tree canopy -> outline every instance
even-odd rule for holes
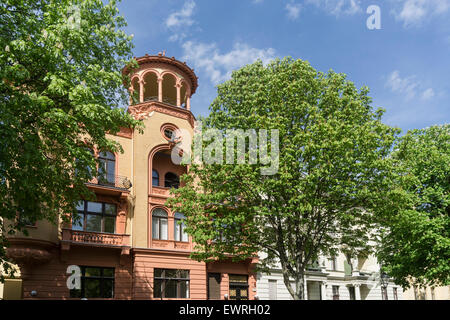
[[[99,0],[1,0],[0,5],[0,161],[0,225],[1,229],[0,250],[0,262],[4,262],[7,233],[25,230],[24,225],[44,218],[57,223],[60,214],[74,212],[76,199],[91,196],[85,184],[96,172],[96,161],[88,148],[95,146],[98,150],[120,151],[120,145],[107,139],[106,132],[114,134],[122,127],[134,127],[139,124],[120,106],[126,105],[126,91],[124,86],[127,82],[121,71],[124,66],[133,63],[131,52],[132,46],[131,37],[125,34],[123,29],[126,24],[123,18],[118,15],[117,1],[113,0],[106,4]],[[7,229],[5,221],[14,222]]]
[[[405,287],[412,285],[425,286],[437,286],[450,284],[450,138],[450,125],[446,124],[422,129],[411,130],[401,138],[392,155],[398,162],[403,173],[398,178],[408,200],[407,205],[387,216],[385,221],[379,249],[379,259],[387,273],[399,284]]]
[[[260,253],[260,269],[265,270],[279,262],[287,289],[294,299],[304,299],[304,275],[306,268],[316,262],[319,255],[334,256],[339,249],[350,255],[368,252],[375,220],[372,212],[385,212],[393,198],[390,183],[392,179],[392,160],[389,155],[398,130],[381,123],[383,110],[373,110],[367,88],[358,89],[344,74],[319,72],[305,61],[286,58],[275,60],[265,67],[260,61],[233,72],[231,79],[218,86],[218,94],[210,107],[211,113],[202,123],[202,132],[213,129],[225,138],[229,129],[256,130],[279,130],[279,168],[273,175],[261,174],[264,163],[219,164],[215,163],[193,163],[183,179],[184,186],[173,191],[175,196],[168,203],[186,216],[187,232],[191,234],[196,245],[192,257],[204,261],[229,258],[246,259]],[[205,151],[209,149],[211,136],[193,139],[202,142]],[[245,159],[250,159],[252,153],[262,150],[246,148]],[[269,148],[275,146],[270,139]],[[295,288],[291,283],[291,278],[296,284]],[[247,137],[247,148],[251,144]]]

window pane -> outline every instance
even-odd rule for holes
[[[154,298],[161,298],[161,291],[162,281],[164,280],[159,280],[155,279],[154,282],[154,290],[153,294]]]
[[[161,232],[160,239],[163,240],[167,240],[168,238],[168,219],[164,219],[162,218],[160,219],[161,227]]]
[[[104,269],[103,270],[103,276],[106,277],[114,277],[114,269],[110,268],[106,268]]]
[[[100,280],[98,279],[91,279],[87,278],[86,280],[85,278],[85,297],[88,298],[99,298],[101,297],[100,290]]]
[[[162,277],[163,275],[163,269],[154,269],[154,277]]]
[[[81,290],[79,289],[71,289],[70,292],[70,298],[81,298]]]
[[[103,232],[111,233],[115,233],[115,217],[104,216],[104,230]]]
[[[176,212],[174,216],[175,219],[182,219],[180,220],[185,219],[185,216],[182,214],[178,212]]]
[[[168,278],[177,278],[178,276],[177,270],[175,269],[166,269],[165,272],[165,276],[163,277]]]
[[[113,298],[114,294],[113,295],[114,289],[114,280],[112,280],[104,279],[102,285],[103,285],[102,290],[102,297],[105,298]]]
[[[102,217],[99,215],[87,215],[86,227],[86,231],[102,232],[101,231],[101,227]]]
[[[177,298],[177,281],[175,280],[165,280],[165,288],[164,297],[167,298]]]
[[[175,220],[174,223],[174,227],[175,241],[181,241],[180,236],[181,229],[181,225],[179,224],[178,223],[179,220]]]
[[[72,230],[83,230],[83,223],[84,215],[80,214],[76,214],[72,216]]]
[[[101,275],[101,268],[94,268],[88,267],[86,268],[85,269],[85,277],[91,277],[95,276],[100,277]]]
[[[114,184],[115,182],[115,162],[113,161],[108,161],[107,164],[106,172],[107,174],[107,180],[109,183]]]
[[[88,209],[87,209],[89,212],[102,213],[102,203],[96,202],[88,202]]]
[[[114,215],[118,214],[117,213],[116,209],[116,205],[114,204],[105,203],[105,214]]]
[[[179,270],[178,274],[178,278],[189,279],[189,270]]]
[[[190,241],[188,239],[188,235],[185,231],[185,226],[183,222],[182,227],[182,237],[181,241],[186,242]]]
[[[179,284],[180,290],[178,298],[189,298],[189,281],[180,281]]]
[[[76,206],[76,209],[79,211],[84,211],[84,201],[79,201]]]
[[[159,186],[159,173],[155,170],[153,168],[152,173],[152,185],[155,186]]]
[[[163,217],[167,218],[168,216],[167,212],[165,210],[158,208],[156,209],[154,209],[152,213],[153,216],[162,217]]]
[[[107,151],[105,152],[101,152],[99,155],[100,158],[102,158],[110,160],[115,160],[115,155],[111,152]]]
[[[155,239],[159,239],[159,219],[161,218],[153,217],[152,220],[152,238]]]

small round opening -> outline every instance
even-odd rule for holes
[[[164,129],[164,134],[165,138],[171,140],[173,136],[173,130],[168,128]]]

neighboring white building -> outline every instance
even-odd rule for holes
[[[380,267],[373,255],[366,258],[353,259],[350,264],[342,253],[335,260],[331,259],[321,258],[317,267],[308,269],[306,273],[306,299],[311,300],[379,300],[386,299],[386,293],[383,298],[382,288],[379,277],[379,271]],[[275,268],[271,270],[271,274],[258,273],[257,278],[257,294],[260,300],[291,300],[292,298],[284,284],[282,273],[280,268]],[[401,287],[390,281],[386,289],[387,297],[388,300],[402,300],[403,296],[403,291]]]

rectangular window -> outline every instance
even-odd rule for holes
[[[153,294],[154,298],[189,298],[189,270],[163,269],[154,269],[154,290]]]
[[[154,239],[163,240],[167,240],[168,238],[168,219],[166,218],[154,216],[152,218],[152,238]]]
[[[269,280],[269,300],[277,300],[277,280]]]
[[[333,271],[337,271],[337,258],[335,257],[331,257],[330,262],[331,260],[331,270]]]
[[[332,286],[333,301],[334,300],[339,300],[339,286]]]
[[[355,289],[355,287],[350,287],[348,288],[349,292],[350,300],[356,300]]]
[[[92,267],[86,266],[81,266],[81,289],[74,289],[70,290],[70,298],[114,298],[114,280],[115,268]]]
[[[78,214],[72,218],[72,229],[75,230],[95,232],[115,233],[115,228],[117,211],[115,204],[95,202],[85,201],[80,201],[77,205],[77,210]]]
[[[219,273],[208,273],[208,299],[215,300],[219,300],[221,297],[220,292],[221,274]]]
[[[246,275],[229,275],[229,296],[230,300],[248,300],[248,276]]]
[[[394,300],[398,300],[398,292],[396,286],[395,288],[394,286],[393,291]]]
[[[184,220],[176,217],[178,216],[175,216],[174,223],[174,229],[175,241],[188,242],[188,236],[185,230],[185,225],[183,221]]]

